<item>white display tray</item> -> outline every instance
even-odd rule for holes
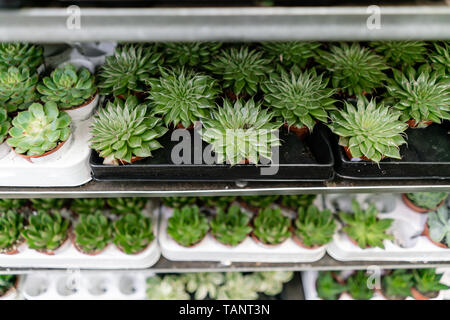
[[[66,187],[83,185],[91,180],[91,172],[89,164],[90,149],[89,146],[90,132],[89,127],[92,119],[90,119],[72,124],[72,131],[70,145],[66,146],[56,159],[38,163],[31,163],[18,155],[12,151],[0,160],[0,186],[19,187]]]
[[[450,250],[438,247],[421,234],[423,231],[427,216],[426,214],[417,213],[408,208],[403,202],[400,195],[389,195],[393,200],[395,205],[393,211],[379,214],[379,218],[390,218],[395,219],[389,231],[395,236],[395,241],[384,240],[385,249],[379,248],[369,248],[363,249],[352,243],[344,232],[341,231],[335,234],[333,240],[327,247],[327,251],[334,259],[342,261],[421,261],[425,262],[430,261],[450,261]],[[370,196],[365,194],[353,195],[361,203]],[[332,209],[331,202],[336,195],[326,197],[326,206]],[[404,244],[402,247],[398,244]]]
[[[229,247],[222,244],[217,241],[209,234],[196,246],[189,248],[184,247],[175,242],[167,233],[168,218],[172,215],[173,210],[162,205],[159,238],[159,243],[161,247],[162,255],[169,260],[178,261],[219,261],[224,264],[228,264],[232,262],[273,262],[277,263],[290,262],[313,262],[321,259],[324,255],[326,251],[325,246],[315,249],[306,249],[301,247],[290,238],[282,244],[278,246],[272,247],[265,246],[253,240],[250,236],[236,247]],[[319,195],[316,200],[316,204],[320,204],[321,197]]]
[[[149,274],[137,273],[130,273],[126,274],[122,273],[104,272],[100,273],[96,272],[78,272],[57,273],[37,273],[26,276],[19,286],[19,290],[24,298],[28,300],[142,300],[146,298],[146,279]]]

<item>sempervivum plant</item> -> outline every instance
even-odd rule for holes
[[[432,65],[433,69],[441,73],[442,74],[448,79],[450,78],[450,42],[446,42],[448,43],[442,43],[442,45],[441,45],[437,43],[434,44],[435,51],[430,55],[430,60],[432,61]]]
[[[280,199],[280,202],[282,206],[292,209],[296,210],[301,207],[307,207],[311,205],[314,201],[317,195],[311,194],[300,194],[298,195],[282,195]]]
[[[35,69],[40,66],[43,62],[43,48],[42,46],[23,43],[0,43],[0,68],[7,68],[11,66],[17,67],[22,66],[26,66],[32,69]]]
[[[249,226],[250,216],[240,210],[239,206],[233,204],[228,211],[219,208],[215,217],[210,221],[211,229],[211,233],[217,241],[221,243],[226,245],[235,246],[245,240],[247,236],[253,229]]]
[[[195,204],[196,200],[196,198],[194,197],[166,197],[162,198],[163,205],[173,208],[179,208],[183,207],[187,205]]]
[[[141,214],[146,206],[148,202],[148,198],[130,197],[124,198],[111,198],[107,199],[107,203],[110,208],[112,213],[119,215],[131,213]]]
[[[319,272],[316,282],[317,293],[320,298],[326,300],[334,300],[338,299],[341,294],[347,289],[346,285],[340,283],[333,277],[333,273],[329,271],[324,272]]]
[[[101,198],[82,198],[80,199],[74,199],[71,204],[71,209],[75,214],[80,215],[87,215],[103,209],[105,205],[105,200]]]
[[[152,113],[162,115],[164,122],[167,127],[170,123],[174,126],[181,124],[186,128],[196,123],[195,122],[208,116],[212,108],[215,108],[215,100],[218,93],[218,89],[215,80],[209,76],[189,70],[183,68],[179,69],[166,70],[161,68],[161,77],[158,79],[151,79],[149,82],[151,89],[149,93],[149,98],[152,104]]]
[[[70,109],[81,105],[93,97],[97,91],[97,88],[95,84],[95,78],[87,68],[80,68],[78,71],[72,64],[68,64],[63,67],[58,68],[53,71],[49,77],[45,77],[37,87],[38,92],[42,94],[41,100],[45,102],[50,101],[58,102],[60,108],[65,109]]]
[[[23,110],[29,107],[34,101],[38,99],[38,94],[36,90],[36,87],[38,83],[38,76],[36,72],[31,70],[27,67],[9,67],[8,69],[0,70],[0,103],[6,108],[8,112],[14,112],[18,110]]]
[[[260,104],[255,103],[253,99],[248,100],[250,101],[244,102],[238,99],[234,104],[225,99],[223,106],[217,109],[212,112],[212,119],[208,119],[204,120],[204,129],[202,133],[202,139],[212,145],[212,149],[217,157],[217,163],[222,163],[226,160],[228,164],[234,165],[246,160],[250,163],[257,164],[261,157],[271,160],[272,156],[272,147],[277,147],[281,145],[280,140],[275,133],[277,129],[281,126],[281,122],[270,122],[275,114],[267,109],[262,109]]]
[[[250,206],[250,207],[259,209],[261,208],[265,208],[269,206],[277,201],[279,197],[279,195],[270,195],[266,196],[242,196],[240,197],[243,202],[246,205]]]
[[[364,210],[361,208],[359,203],[354,199],[352,202],[352,213],[345,213],[343,212],[339,213],[339,217],[344,223],[343,231],[354,241],[355,241],[360,248],[377,247],[384,248],[383,240],[394,240],[394,237],[386,232],[393,223],[393,219],[377,219],[377,208],[372,204],[369,205],[368,209]]]
[[[6,109],[2,109],[4,108],[0,109],[0,143],[1,145],[4,141],[7,135],[8,131],[10,127],[10,122],[9,122],[7,113]]]
[[[75,244],[79,250],[85,253],[90,254],[98,253],[106,247],[112,239],[112,227],[110,222],[106,216],[99,212],[81,216],[80,220],[74,229],[75,239],[74,237]]]
[[[208,220],[204,214],[200,212],[199,208],[196,206],[187,206],[180,209],[174,209],[173,214],[168,220],[167,233],[179,244],[186,247],[192,246],[200,242],[206,235],[209,229],[209,225]]]
[[[0,199],[0,212],[6,212],[10,210],[18,211],[26,204],[26,200],[24,199]]]
[[[425,269],[413,269],[412,272],[415,285],[414,289],[416,289],[421,294],[429,298],[433,298],[437,296],[441,290],[446,290],[450,289],[450,286],[444,285],[446,284],[441,283],[441,279],[444,274],[442,273],[436,273],[436,269],[432,268],[427,268]]]
[[[21,238],[21,234],[23,230],[24,226],[24,220],[22,215],[12,211],[8,211],[0,215],[0,252],[6,251],[7,252],[15,249],[16,245],[20,243]]]
[[[283,290],[283,284],[290,281],[293,277],[294,273],[290,271],[272,271],[268,272],[256,272],[252,274],[254,280],[258,291],[270,296],[274,296],[280,294]]]
[[[263,57],[263,52],[249,49],[246,45],[239,48],[231,48],[223,50],[219,55],[214,58],[210,65],[205,66],[222,80],[222,84],[225,89],[229,89],[235,96],[254,95],[258,92],[260,84],[265,78],[270,69],[269,65],[271,61]]]
[[[146,292],[148,300],[189,300],[190,297],[186,290],[185,278],[178,275],[165,275],[164,277],[156,276],[151,277],[147,278],[147,288]]]
[[[267,57],[271,59],[272,61],[277,62],[286,67],[291,67],[295,65],[304,68],[309,59],[313,58],[315,55],[315,51],[320,47],[320,43],[315,42],[288,41],[290,42],[266,42],[262,43],[262,47],[265,52]]]
[[[202,273],[191,273],[185,274],[186,287],[187,291],[191,293],[195,293],[195,300],[202,300],[209,296],[210,299],[217,299],[218,289],[224,282],[224,274],[216,272],[204,272]]]
[[[144,104],[139,104],[136,97],[130,95],[125,102],[117,98],[114,102],[108,102],[105,108],[101,108],[95,116],[91,128],[92,137],[90,141],[91,143],[91,148],[99,152],[99,156],[104,158],[104,163],[117,165],[120,163],[124,164],[132,162],[132,159],[150,157],[153,151],[162,147],[156,139],[164,135],[168,129],[160,125],[161,119],[148,115],[148,106]]]
[[[127,254],[136,254],[141,252],[146,249],[155,238],[153,231],[153,227],[151,219],[138,214],[133,214],[132,213],[123,215],[120,219],[115,221],[114,226],[114,244],[122,251]]]
[[[352,157],[361,157],[378,163],[385,156],[397,159],[401,159],[399,150],[399,146],[406,143],[402,133],[409,127],[406,123],[399,121],[400,113],[393,111],[382,103],[377,105],[375,100],[367,101],[367,99],[360,97],[357,102],[356,107],[346,101],[344,109],[331,114],[331,123],[328,125],[335,134],[339,136],[339,144],[350,151]]]
[[[220,208],[225,209],[229,207],[231,203],[235,201],[236,197],[234,196],[216,196],[212,197],[207,196],[203,197],[199,197],[199,198],[201,205],[206,206],[204,207],[215,209]]]
[[[38,211],[36,215],[29,216],[28,224],[22,233],[23,236],[26,240],[28,247],[47,253],[52,253],[52,251],[60,247],[67,238],[68,234],[68,230],[70,223],[68,219],[63,218],[59,211],[54,210],[50,213],[43,211]]]
[[[393,107],[402,112],[400,119],[404,121],[414,120],[414,126],[423,127],[423,122],[430,121],[437,123],[441,123],[443,119],[450,120],[450,82],[442,77],[440,73],[436,71],[431,71],[430,65],[423,65],[416,70],[411,67],[406,69],[404,73],[398,70],[393,70],[393,78],[388,80],[387,91],[390,96],[389,99],[393,101]]]
[[[271,74],[269,80],[263,83],[262,88],[265,94],[264,98],[266,105],[272,107],[277,116],[290,126],[294,125],[299,128],[305,126],[311,131],[315,125],[316,121],[328,122],[328,111],[336,110],[334,104],[335,100],[331,98],[335,91],[334,89],[327,88],[328,78],[323,79],[323,74],[317,75],[316,69],[307,70],[303,72],[294,67],[289,73],[281,70],[281,74]]]
[[[448,195],[446,192],[417,192],[413,193],[409,193],[405,194],[408,200],[409,200],[416,206],[422,209],[429,210],[434,210],[444,202]]]
[[[328,209],[326,209],[321,211],[316,207],[312,205],[306,208],[302,207],[298,209],[298,215],[294,223],[295,225],[295,234],[302,244],[308,247],[321,246],[326,244],[331,241],[337,226],[333,218],[332,212]]]
[[[291,224],[290,219],[282,214],[280,209],[278,208],[273,209],[269,208],[264,208],[266,209],[261,209],[257,216],[253,219],[253,234],[258,240],[264,244],[273,245],[281,244],[282,243],[289,238],[291,234],[289,229]]]
[[[367,300],[371,299],[374,295],[374,290],[369,288],[367,284],[368,284],[370,279],[370,275],[368,275],[366,271],[362,270],[356,271],[346,279],[347,289],[352,298],[356,300]]]
[[[332,45],[329,51],[322,51],[318,59],[324,68],[330,71],[332,76],[332,83],[333,87],[341,90],[351,96],[367,93],[372,93],[374,89],[382,86],[385,79],[387,78],[383,71],[389,68],[382,57],[374,53],[367,48],[361,47],[357,42],[350,45],[346,43],[338,45]]]
[[[218,291],[217,298],[219,300],[254,300],[258,298],[257,285],[255,285],[254,277],[251,275],[244,275],[239,272],[227,272],[225,275],[225,280],[224,285],[220,286]]]
[[[65,199],[60,199],[44,198],[42,199],[31,199],[31,201],[33,209],[37,211],[42,210],[46,211],[62,209],[65,204]]]
[[[140,45],[128,44],[117,48],[113,56],[107,57],[105,63],[102,67],[98,76],[100,82],[99,87],[102,94],[118,96],[126,95],[144,91],[146,87],[145,82],[152,76],[158,73],[161,62],[161,53],[156,53],[153,49]]]
[[[442,243],[449,247],[450,247],[450,216],[448,212],[448,208],[445,206],[441,206],[437,211],[428,213],[428,218],[427,223],[428,225],[430,238],[434,241],[438,243]]]
[[[411,289],[414,285],[413,276],[408,270],[403,269],[393,270],[390,274],[383,275],[381,283],[382,285],[382,291],[383,295],[392,300],[402,300],[411,295]]]
[[[65,112],[59,112],[58,107],[55,102],[48,102],[43,106],[37,103],[32,104],[27,111],[20,112],[12,121],[12,127],[9,132],[11,137],[6,142],[14,148],[16,153],[32,156],[41,155],[57,147],[61,143],[66,141],[69,137],[71,130],[70,128],[71,120],[70,116]]]
[[[374,50],[376,52],[385,57],[386,60],[394,66],[400,67],[407,66],[412,66],[417,63],[422,63],[426,61],[427,48],[426,47],[426,42],[422,41],[374,41],[369,43]]]
[[[182,66],[186,66],[194,68],[200,68],[210,62],[213,56],[215,56],[218,52],[223,43],[217,42],[174,42],[170,43],[165,43],[163,50],[164,50],[165,62],[171,65]]]

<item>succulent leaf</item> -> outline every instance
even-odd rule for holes
[[[439,243],[445,243],[450,248],[450,217],[448,212],[448,208],[446,206],[442,206],[436,211],[428,213],[428,218],[427,222],[429,229],[430,238],[435,241]]]
[[[408,193],[406,194],[407,198],[417,206],[424,209],[432,210],[436,209],[447,197],[449,195],[445,192],[417,192],[415,193]]]
[[[162,198],[164,205],[173,208],[180,208],[189,205],[195,204],[196,200],[196,198],[194,197],[166,197]]]
[[[328,209],[321,211],[315,206],[312,205],[306,208],[301,206],[298,210],[298,215],[295,221],[295,235],[307,246],[321,246],[331,242],[333,236],[337,226],[333,218],[332,212]]]
[[[186,206],[180,209],[176,207],[173,211],[173,215],[168,220],[167,233],[179,244],[186,247],[192,246],[200,242],[206,235],[209,229],[209,225],[208,220],[204,214],[200,212],[199,208],[196,206]]]
[[[337,300],[341,294],[347,289],[346,286],[337,282],[332,275],[333,272],[327,271],[325,272],[319,272],[318,279],[317,277],[316,283],[317,293],[320,298],[326,300]]]
[[[388,298],[399,299],[403,299],[411,295],[411,289],[414,285],[413,276],[408,270],[400,269],[396,269],[392,273],[382,276],[382,288],[383,292]]]
[[[65,199],[64,199],[42,198],[44,199],[30,199],[32,206],[36,211],[40,211],[40,210],[44,211],[59,210],[63,208],[65,204]]]
[[[259,213],[253,221],[254,228],[253,231],[254,234],[262,243],[272,245],[280,244],[282,243],[291,236],[290,230],[289,230],[291,223],[289,218],[282,215],[281,210],[278,208],[272,209],[270,208],[260,209]]]
[[[247,214],[241,211],[239,206],[233,204],[227,212],[221,208],[218,208],[216,216],[210,221],[211,233],[219,242],[227,245],[236,246],[246,239],[248,235],[253,229],[249,226],[250,220],[250,216]]]
[[[155,238],[153,231],[153,227],[151,219],[138,214],[129,213],[124,215],[114,223],[114,244],[121,250],[127,254],[136,254],[146,249]]]
[[[7,113],[6,109],[2,108],[0,108],[0,144],[2,144],[4,142],[10,128],[10,124]]]
[[[262,47],[265,52],[266,56],[274,62],[276,62],[286,67],[298,66],[304,68],[309,60],[315,57],[316,53],[315,54],[316,50],[320,47],[320,43],[315,42],[288,41],[290,42],[266,42],[262,43]]]
[[[24,227],[24,219],[22,215],[17,213],[13,211],[8,211],[0,215],[0,250],[7,250],[14,247],[19,241]]]
[[[71,209],[75,214],[80,215],[86,215],[94,213],[97,211],[101,211],[104,208],[105,204],[105,199],[101,198],[81,198],[79,199],[73,199],[72,203],[71,204]]]
[[[218,53],[223,43],[217,42],[173,42],[171,43],[164,43],[164,54],[166,58],[166,63],[175,66],[185,66],[193,68],[201,68],[205,65],[209,63],[214,56]]]
[[[34,45],[25,43],[0,43],[0,69],[4,68],[15,67],[19,67],[26,66],[32,69],[37,69],[43,62],[43,47],[38,45]]]
[[[426,47],[426,42],[422,41],[374,41],[369,43],[373,50],[384,57],[392,66],[400,68],[406,66],[412,66],[418,63],[422,63],[426,61],[427,48]]]
[[[28,67],[24,66],[25,67],[11,67],[3,69],[0,68],[0,103],[11,113],[20,110],[27,109],[34,101],[38,100],[38,92],[35,90],[38,83],[38,76],[35,71],[31,71]]]
[[[126,214],[132,213],[137,214],[141,214],[145,208],[149,200],[145,198],[131,197],[127,197],[125,198],[109,198],[106,200],[113,214],[121,215]]]
[[[92,253],[100,251],[104,249],[109,243],[112,239],[112,227],[110,222],[107,217],[100,212],[97,212],[86,215],[81,215],[79,223],[75,227],[74,231],[75,235],[75,241],[78,247],[84,252],[88,253]]]

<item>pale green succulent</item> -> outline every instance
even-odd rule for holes
[[[287,239],[291,236],[290,228],[291,224],[290,219],[282,214],[280,208],[273,209],[269,208],[265,208],[260,210],[258,214],[255,218],[253,222],[254,228],[253,233],[257,238],[261,242],[268,245],[275,245],[283,243]]]
[[[189,300],[190,298],[189,294],[186,291],[184,278],[177,275],[165,275],[164,277],[156,276],[147,278],[147,298],[150,300]]]
[[[43,47],[39,45],[34,45],[26,43],[0,43],[0,69],[5,68],[26,66],[31,69],[37,69],[43,62]]]
[[[441,243],[445,243],[450,248],[450,216],[448,212],[448,208],[445,206],[443,206],[439,208],[434,212],[428,213],[428,221],[427,221],[429,229],[430,238],[434,241]]]
[[[226,161],[231,165],[235,165],[242,161],[246,160],[256,165],[261,157],[271,160],[272,156],[272,147],[277,147],[282,144],[276,133],[277,129],[281,126],[281,122],[271,122],[274,114],[267,109],[262,109],[260,104],[255,103],[252,98],[246,102],[239,100],[234,103],[224,99],[223,107],[220,107],[213,111],[211,119],[205,119],[203,123],[205,128],[202,133],[202,139],[211,145],[214,152],[217,157],[217,163],[222,163]]]
[[[187,291],[191,293],[195,293],[195,300],[202,300],[208,297],[211,299],[216,299],[218,294],[219,287],[223,284],[224,280],[224,274],[215,272],[206,272],[202,273],[191,273],[185,274],[186,287]]]
[[[434,43],[434,47],[435,51],[430,54],[430,61],[431,59],[433,69],[443,75],[446,79],[450,79],[450,42],[443,42],[441,46],[439,43]]]
[[[407,192],[406,197],[417,206],[423,209],[432,210],[436,209],[447,197],[449,195],[445,192],[416,192],[414,193],[408,193]]]
[[[282,292],[284,283],[288,282],[293,278],[294,274],[292,271],[273,271],[269,272],[256,272],[252,275],[258,292],[261,292],[269,296],[274,296],[279,294]]]
[[[65,199],[47,198],[43,198],[41,199],[30,199],[33,209],[37,211],[43,210],[44,211],[59,210],[63,208],[65,204]]]
[[[7,211],[2,214],[0,212],[0,251],[4,250],[8,250],[15,247],[20,241],[22,232],[24,227],[24,217],[20,214],[16,212],[12,211]]]
[[[27,109],[33,102],[38,100],[38,94],[36,90],[36,87],[38,83],[38,76],[36,72],[31,70],[27,67],[10,67],[7,69],[0,69],[0,104],[7,109],[7,111],[11,113],[20,110]]]
[[[258,294],[254,279],[249,275],[244,275],[238,272],[229,272],[225,274],[225,283],[219,288],[217,296],[217,300],[255,300],[258,298]]]
[[[374,51],[385,57],[386,60],[394,66],[399,67],[408,66],[412,66],[417,63],[422,63],[426,61],[427,47],[426,49],[427,43],[423,41],[373,41],[368,44],[374,49]]]
[[[0,144],[2,144],[4,142],[7,135],[10,127],[10,123],[8,117],[6,109],[1,108],[0,111]]]
[[[9,131],[10,137],[7,141],[8,145],[14,148],[16,153],[32,156],[41,155],[57,147],[61,143],[66,141],[69,137],[71,130],[70,128],[71,120],[70,116],[65,112],[60,112],[55,102],[48,102],[43,106],[38,103],[32,104],[27,111],[20,112],[12,121],[12,127]]]
[[[178,66],[185,66],[193,68],[200,68],[209,63],[214,56],[218,53],[222,45],[222,42],[169,42],[163,44],[163,50],[165,58],[167,64]]]
[[[309,60],[315,57],[316,50],[320,47],[320,43],[316,42],[290,41],[288,42],[263,42],[262,47],[265,52],[267,57],[271,59],[274,62],[276,62],[286,67],[298,66],[304,68]]]

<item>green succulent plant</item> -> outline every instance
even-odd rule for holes
[[[104,163],[117,165],[131,162],[133,158],[138,157],[144,158],[152,156],[152,151],[157,150],[163,146],[156,139],[164,135],[169,130],[161,125],[161,119],[149,115],[149,110],[147,104],[139,104],[136,97],[130,95],[125,102],[119,99],[112,102],[108,102],[105,108],[101,108],[94,117],[91,127],[92,138],[91,139],[91,148],[97,151],[100,157],[104,158]]]
[[[326,123],[328,120],[328,111],[337,110],[334,104],[336,101],[332,97],[335,92],[334,89],[327,88],[328,78],[323,79],[323,74],[318,75],[315,69],[305,70],[303,72],[296,68],[292,68],[289,74],[282,70],[280,74],[276,73],[272,73],[267,81],[263,82],[262,87],[264,94],[265,104],[273,109],[278,118],[290,126],[294,125],[299,128],[306,126],[309,130],[313,130],[317,120]]]
[[[379,247],[384,249],[383,240],[394,240],[394,237],[390,234],[385,233],[389,229],[393,222],[393,219],[378,219],[377,216],[378,213],[376,207],[372,204],[370,204],[367,210],[363,210],[355,199],[352,200],[352,213],[339,212],[339,217],[344,223],[343,231],[362,248],[373,247]]]
[[[164,49],[165,62],[168,64],[178,66],[185,66],[193,68],[201,68],[205,65],[209,63],[214,56],[218,53],[222,45],[222,42],[173,42],[171,43],[164,43]]]
[[[450,120],[450,82],[441,77],[439,73],[435,71],[431,71],[430,65],[423,65],[417,69],[410,67],[403,72],[393,69],[393,78],[388,80],[388,84],[386,88],[389,96],[388,101],[393,103],[393,107],[401,112],[400,120],[405,121],[414,120],[417,126],[421,128],[423,121],[432,121],[436,123],[441,123],[443,119]]]
[[[270,60],[263,57],[263,52],[261,51],[252,50],[246,46],[242,46],[238,48],[230,48],[222,50],[211,62],[211,63],[205,67],[210,70],[213,74],[217,75],[221,80],[223,88],[231,90],[233,94],[238,97],[246,95],[254,96],[259,90],[260,85],[265,79],[270,70]]]
[[[0,275],[0,297],[6,294],[11,288],[15,286],[17,280],[17,276],[15,275]]]
[[[16,153],[32,156],[41,155],[57,147],[59,143],[65,142],[69,138],[71,130],[70,128],[71,120],[70,116],[65,112],[60,112],[55,102],[48,102],[43,106],[38,103],[32,104],[27,111],[20,112],[12,121],[12,127],[9,132],[11,137],[7,139],[8,145],[14,148]]]
[[[342,43],[339,45],[332,45],[329,51],[323,51],[318,54],[318,62],[331,73],[332,84],[334,88],[338,89],[351,96],[367,93],[372,93],[377,88],[382,86],[387,77],[383,71],[389,68],[384,59],[367,48],[361,47],[357,42],[350,45],[346,43]]]
[[[407,192],[406,197],[417,206],[424,209],[432,210],[436,209],[447,197],[449,195],[445,192],[417,192],[415,193],[408,193]]]
[[[113,241],[116,246],[122,251],[127,254],[137,254],[146,249],[152,242],[155,238],[153,231],[153,227],[151,219],[138,214],[129,213],[124,215],[118,220],[114,221],[113,230],[114,236]]]
[[[219,300],[257,300],[258,296],[257,288],[253,279],[251,275],[244,275],[239,272],[229,272],[225,274],[225,280],[224,284],[219,288],[217,298]]]
[[[44,211],[59,210],[63,208],[65,204],[66,200],[64,199],[42,198],[44,199],[30,199],[33,208],[37,211],[43,210]]]
[[[282,206],[296,210],[301,207],[307,207],[311,205],[314,201],[317,195],[313,194],[301,194],[297,195],[282,195],[280,199],[280,202]]]
[[[173,210],[173,214],[168,220],[167,233],[179,244],[185,247],[190,247],[200,242],[206,235],[209,230],[209,225],[208,220],[204,214],[200,212],[199,208],[196,206],[186,206],[182,208],[176,208]]]
[[[277,195],[269,195],[267,196],[240,196],[241,200],[248,205],[254,208],[260,209],[261,208],[265,208],[271,205],[276,202],[279,198],[281,196]]]
[[[52,101],[57,102],[62,109],[69,109],[81,105],[90,99],[96,94],[97,90],[95,83],[95,76],[91,74],[87,68],[81,68],[78,70],[72,64],[68,64],[63,67],[58,68],[53,71],[50,76],[43,78],[41,83],[37,85],[37,89],[40,94],[42,94],[41,100],[45,102]]]
[[[287,239],[291,236],[290,230],[289,230],[291,223],[289,218],[282,215],[281,210],[278,208],[273,209],[269,208],[265,208],[260,210],[259,214],[257,215],[253,221],[253,233],[257,238],[260,241],[265,244],[274,245],[283,243]]]
[[[403,299],[411,295],[411,289],[414,285],[413,276],[408,270],[401,269],[397,269],[388,274],[383,276],[381,282],[383,294],[390,299]]]
[[[317,246],[321,246],[331,242],[333,236],[337,226],[334,220],[332,212],[328,209],[320,211],[316,206],[310,204],[309,208],[301,207],[298,210],[298,215],[294,222],[295,228],[295,234],[301,241],[305,245],[310,247]]]
[[[105,199],[101,198],[81,198],[79,199],[73,199],[72,203],[71,204],[71,209],[75,214],[82,215],[87,215],[100,211],[104,208],[105,204]]]
[[[224,280],[224,274],[216,272],[204,272],[202,273],[191,273],[185,274],[186,288],[188,292],[193,293],[195,300],[202,300],[208,297],[211,299],[216,299],[218,293],[219,287],[223,284]]]
[[[20,242],[21,238],[21,234],[23,230],[24,226],[24,219],[22,215],[13,211],[7,211],[0,215],[0,251],[8,251],[12,249]]]
[[[271,271],[269,272],[256,272],[252,274],[258,292],[261,292],[269,296],[273,296],[277,295],[281,293],[283,289],[283,284],[290,281],[293,277],[294,273],[290,271]]]
[[[227,212],[221,208],[218,208],[216,216],[210,221],[211,230],[211,234],[221,243],[228,245],[235,246],[239,244],[246,239],[248,235],[253,229],[249,226],[250,219],[249,215],[241,211],[239,205],[232,205]]]
[[[82,252],[88,253],[95,253],[101,251],[109,244],[112,239],[112,227],[110,222],[107,217],[100,212],[90,214],[86,215],[82,215],[78,223],[74,228],[75,238],[75,242],[77,246]]]
[[[402,159],[398,147],[406,143],[403,132],[407,129],[408,125],[400,120],[399,122],[400,113],[393,111],[382,103],[378,104],[373,100],[369,101],[361,96],[357,102],[357,107],[345,101],[345,109],[339,111],[331,114],[331,123],[327,125],[335,134],[339,136],[339,145],[349,149],[353,157],[364,157],[378,163],[381,161],[384,156],[398,159]]]
[[[390,64],[396,67],[411,66],[417,63],[422,63],[426,61],[427,47],[426,49],[427,43],[423,41],[374,41],[369,43],[373,50],[384,57]]]
[[[374,295],[374,290],[368,287],[368,283],[370,276],[366,272],[362,270],[358,270],[353,274],[346,279],[347,289],[352,298],[356,300],[370,300]]]
[[[183,68],[179,69],[161,69],[161,77],[157,79],[152,79],[148,81],[151,88],[148,98],[151,102],[153,114],[161,115],[166,126],[172,125],[175,127],[181,123],[186,129],[201,119],[208,117],[210,112],[215,106],[215,101],[219,91],[215,80],[209,76],[189,70]]]
[[[10,123],[8,117],[6,109],[2,109],[4,108],[0,109],[0,145],[4,142],[7,135],[10,127]]]
[[[113,214],[121,215],[130,213],[141,214],[145,208],[148,202],[148,198],[131,197],[126,198],[110,198],[106,200]]]
[[[337,300],[342,293],[347,289],[346,285],[341,284],[336,281],[332,275],[333,272],[327,271],[325,272],[319,272],[316,282],[317,296],[324,300]]]
[[[26,43],[0,43],[0,69],[4,68],[15,67],[27,66],[31,69],[37,69],[43,62],[43,47],[39,45],[34,45]]]
[[[430,56],[430,61],[431,59],[433,69],[442,74],[448,79],[450,78],[450,43],[448,42],[446,43],[442,43],[442,45],[438,44],[439,43],[434,43],[434,52],[432,52]]]
[[[98,76],[99,82],[100,93],[105,95],[112,94],[115,96],[127,95],[146,90],[145,82],[158,73],[159,67],[162,63],[162,58],[160,53],[156,53],[153,49],[142,45],[127,44],[117,48],[113,56],[107,57],[102,67]]]
[[[267,109],[262,109],[262,107],[251,99],[246,102],[239,100],[232,104],[229,100],[224,100],[223,107],[217,109],[212,112],[212,119],[204,119],[203,123],[205,128],[202,133],[202,139],[212,145],[212,150],[217,157],[217,163],[222,163],[226,160],[230,165],[235,165],[242,161],[248,160],[250,163],[257,164],[260,157],[271,160],[272,156],[272,147],[280,146],[281,142],[276,133],[277,129],[281,126],[281,122],[270,122],[275,114]]]
[[[27,67],[10,67],[7,69],[0,69],[0,103],[6,108],[8,112],[12,113],[18,110],[23,110],[28,108],[34,101],[38,100],[38,92],[35,90],[38,83],[38,76],[36,72],[31,70]]]
[[[156,276],[151,277],[147,278],[147,298],[150,300],[189,300],[190,298],[189,294],[186,291],[185,278],[177,275],[165,275],[164,277]]]
[[[202,206],[209,208],[215,208],[213,209],[219,208],[226,209],[236,200],[236,196],[215,196],[213,197],[207,196],[203,197],[198,197],[200,202]]]
[[[265,55],[274,62],[276,62],[286,67],[298,66],[304,68],[309,60],[315,57],[315,51],[320,47],[320,43],[314,42],[288,41],[290,42],[266,42],[262,43],[262,47],[265,52]]]
[[[8,210],[18,211],[26,204],[27,200],[23,199],[0,199],[0,213],[10,211]]]
[[[22,232],[22,236],[24,237],[29,248],[41,251],[52,251],[60,247],[67,238],[68,236],[68,229],[70,225],[70,220],[63,218],[60,212],[55,210],[50,213],[42,210],[29,217],[28,224]]]
[[[196,197],[165,197],[161,199],[164,205],[168,207],[175,208],[180,208],[189,205],[195,204],[197,199]]]
[[[450,248],[450,216],[448,212],[448,208],[446,206],[442,206],[434,212],[429,212],[427,221],[429,229],[430,237],[433,240],[439,243],[445,243]]]
[[[413,269],[412,272],[415,285],[416,289],[421,293],[426,295],[436,293],[442,290],[449,290],[450,286],[444,285],[446,284],[441,283],[441,279],[444,275],[442,273],[438,274],[435,268],[427,268],[425,269]]]

